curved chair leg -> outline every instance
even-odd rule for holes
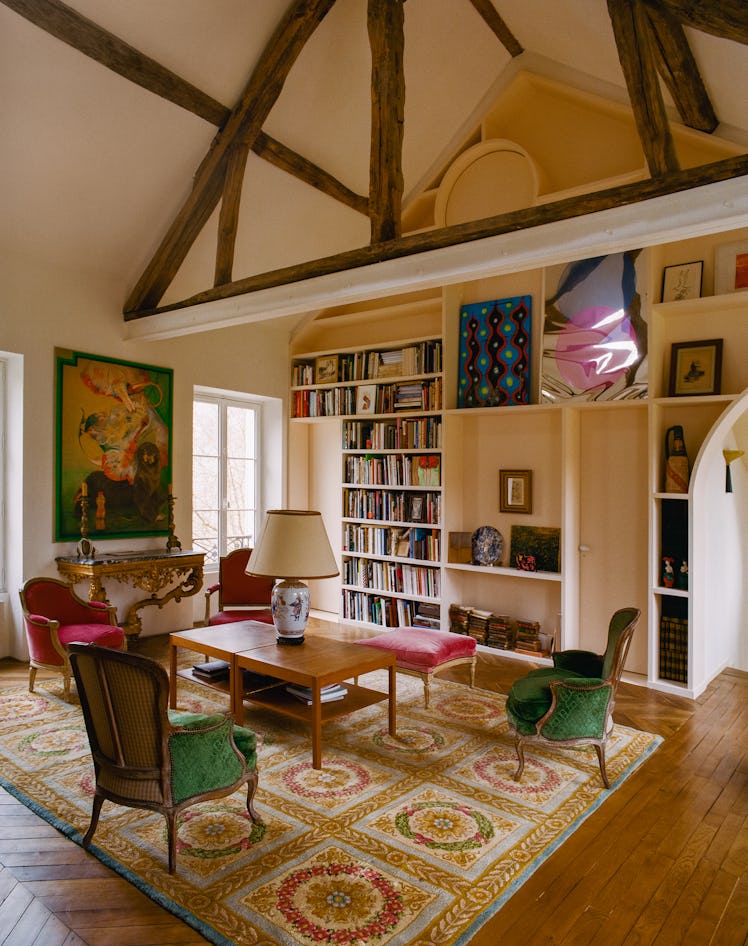
[[[177,830],[176,826],[177,812],[173,810],[168,810],[164,812],[167,822],[168,856],[168,868],[169,874],[174,874],[176,867],[177,841]]]
[[[34,691],[35,680],[37,672],[37,668],[30,665],[29,672],[29,692],[33,693]]]
[[[597,754],[602,779],[606,789],[610,789],[610,782],[606,771],[605,752],[605,748],[604,744],[597,744],[596,742],[595,747]]]
[[[513,777],[513,780],[519,781],[523,773],[525,761],[524,758],[524,753],[523,744],[521,738],[517,737],[515,741],[515,747],[518,758],[518,768]]]
[[[248,780],[247,785],[247,809],[253,822],[258,823],[262,820],[252,803],[253,799],[258,783],[258,777],[257,772],[253,772],[253,777]]]
[[[71,675],[67,673],[63,675],[63,697],[66,702],[70,702]]]
[[[89,845],[97,826],[104,799],[100,794],[94,794],[93,805],[91,819],[89,827],[82,841],[82,846],[86,849]]]

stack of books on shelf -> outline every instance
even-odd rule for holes
[[[416,605],[416,612],[413,619],[413,625],[415,626],[432,628],[436,629],[440,629],[440,605],[421,602]]]
[[[449,607],[449,612],[450,631],[457,634],[468,635],[468,628],[470,612],[470,608],[464,607],[452,603]]]
[[[516,643],[515,650],[519,653],[527,654],[533,656],[544,656],[543,646],[540,640],[540,626],[539,622],[535,622],[519,620],[516,623]]]
[[[660,620],[659,651],[659,674],[661,678],[686,683],[688,678],[688,622],[686,618],[670,617],[662,615]]]
[[[321,688],[321,694],[320,698],[322,703],[342,700],[349,691],[346,687],[336,683],[325,686]],[[308,705],[312,705],[312,688],[295,684],[288,684],[285,688],[287,692]]]
[[[225,679],[229,678],[230,669],[230,665],[227,661],[219,660],[215,660],[193,665],[192,671],[195,676],[208,681],[213,681]]]
[[[486,632],[489,619],[492,616],[490,611],[487,611],[471,608],[468,623],[468,634],[472,637],[479,643],[484,644],[486,639]]]
[[[507,615],[502,615],[492,614],[487,622],[485,644],[498,649],[507,650],[513,649],[516,639],[515,630],[511,618]]]

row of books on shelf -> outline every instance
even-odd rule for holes
[[[438,627],[438,605],[430,605],[424,602],[415,602],[400,598],[393,598],[367,592],[344,589],[342,593],[342,604],[341,611],[343,620],[371,623],[379,626],[393,628],[407,626],[431,626]],[[427,623],[434,620],[434,611],[428,608],[436,608],[437,624]]]
[[[322,687],[320,693],[320,701],[324,703],[341,700],[347,695],[348,691],[347,687],[337,683]],[[313,705],[313,693],[311,687],[294,684],[288,684],[285,688],[286,691],[297,699],[309,706]]]
[[[439,563],[441,550],[440,532],[424,528],[411,527],[401,528],[390,526],[371,526],[346,523],[343,530],[344,552],[415,559],[422,561]]]
[[[553,653],[554,641],[553,635],[542,633],[540,622],[521,619],[514,619],[507,615],[467,606],[452,604],[449,609],[450,630],[455,633],[472,636],[479,644],[503,650],[509,650],[533,656],[546,657]]]
[[[383,456],[375,455],[347,455],[344,460],[344,480],[347,485],[357,485],[439,487],[441,479],[441,460],[439,454],[415,455],[388,454]]]
[[[438,598],[440,594],[440,572],[438,568],[430,568],[426,566],[419,566],[357,558],[344,559],[342,568],[344,584],[385,592],[403,593],[424,597]]]
[[[659,676],[664,679],[686,683],[688,678],[688,618],[670,617],[663,615],[660,619],[659,648]]]
[[[350,518],[377,520],[391,522],[419,522],[438,525],[441,519],[441,495],[437,492],[417,493],[394,490],[347,488],[343,492],[343,515]]]
[[[438,373],[442,372],[442,344],[440,340],[430,340],[397,348],[339,353],[325,356],[325,364],[332,377],[325,376],[325,381],[340,382],[370,380],[380,378]],[[292,384],[296,386],[320,383],[319,373],[316,369],[317,358],[294,362],[292,368]]]
[[[403,411],[439,411],[442,407],[442,379],[438,377],[430,380],[406,383],[360,385],[355,387],[337,387],[296,390],[293,394],[293,416],[302,418],[348,415],[387,414]]]
[[[442,444],[442,425],[440,417],[410,418],[399,417],[389,420],[367,421],[345,421],[342,428],[342,443],[343,449],[403,450],[408,449],[440,449]]]

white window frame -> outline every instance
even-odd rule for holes
[[[219,465],[219,507],[218,536],[218,557],[227,554],[227,521],[228,511],[227,486],[226,423],[228,407],[236,407],[253,410],[255,414],[254,436],[255,494],[253,498],[254,506],[254,536],[257,537],[261,522],[262,511],[261,507],[263,464],[262,452],[263,448],[263,402],[255,398],[243,396],[233,392],[221,392],[196,388],[193,395],[193,403],[198,402],[208,403],[217,405],[219,409],[218,451]],[[206,563],[206,569],[217,568],[218,563]],[[193,444],[193,464],[194,462],[194,442]]]

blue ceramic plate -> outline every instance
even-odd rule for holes
[[[492,565],[501,563],[504,547],[504,541],[502,535],[496,528],[489,526],[483,526],[476,530],[472,537],[472,554],[473,562],[482,565]]]

